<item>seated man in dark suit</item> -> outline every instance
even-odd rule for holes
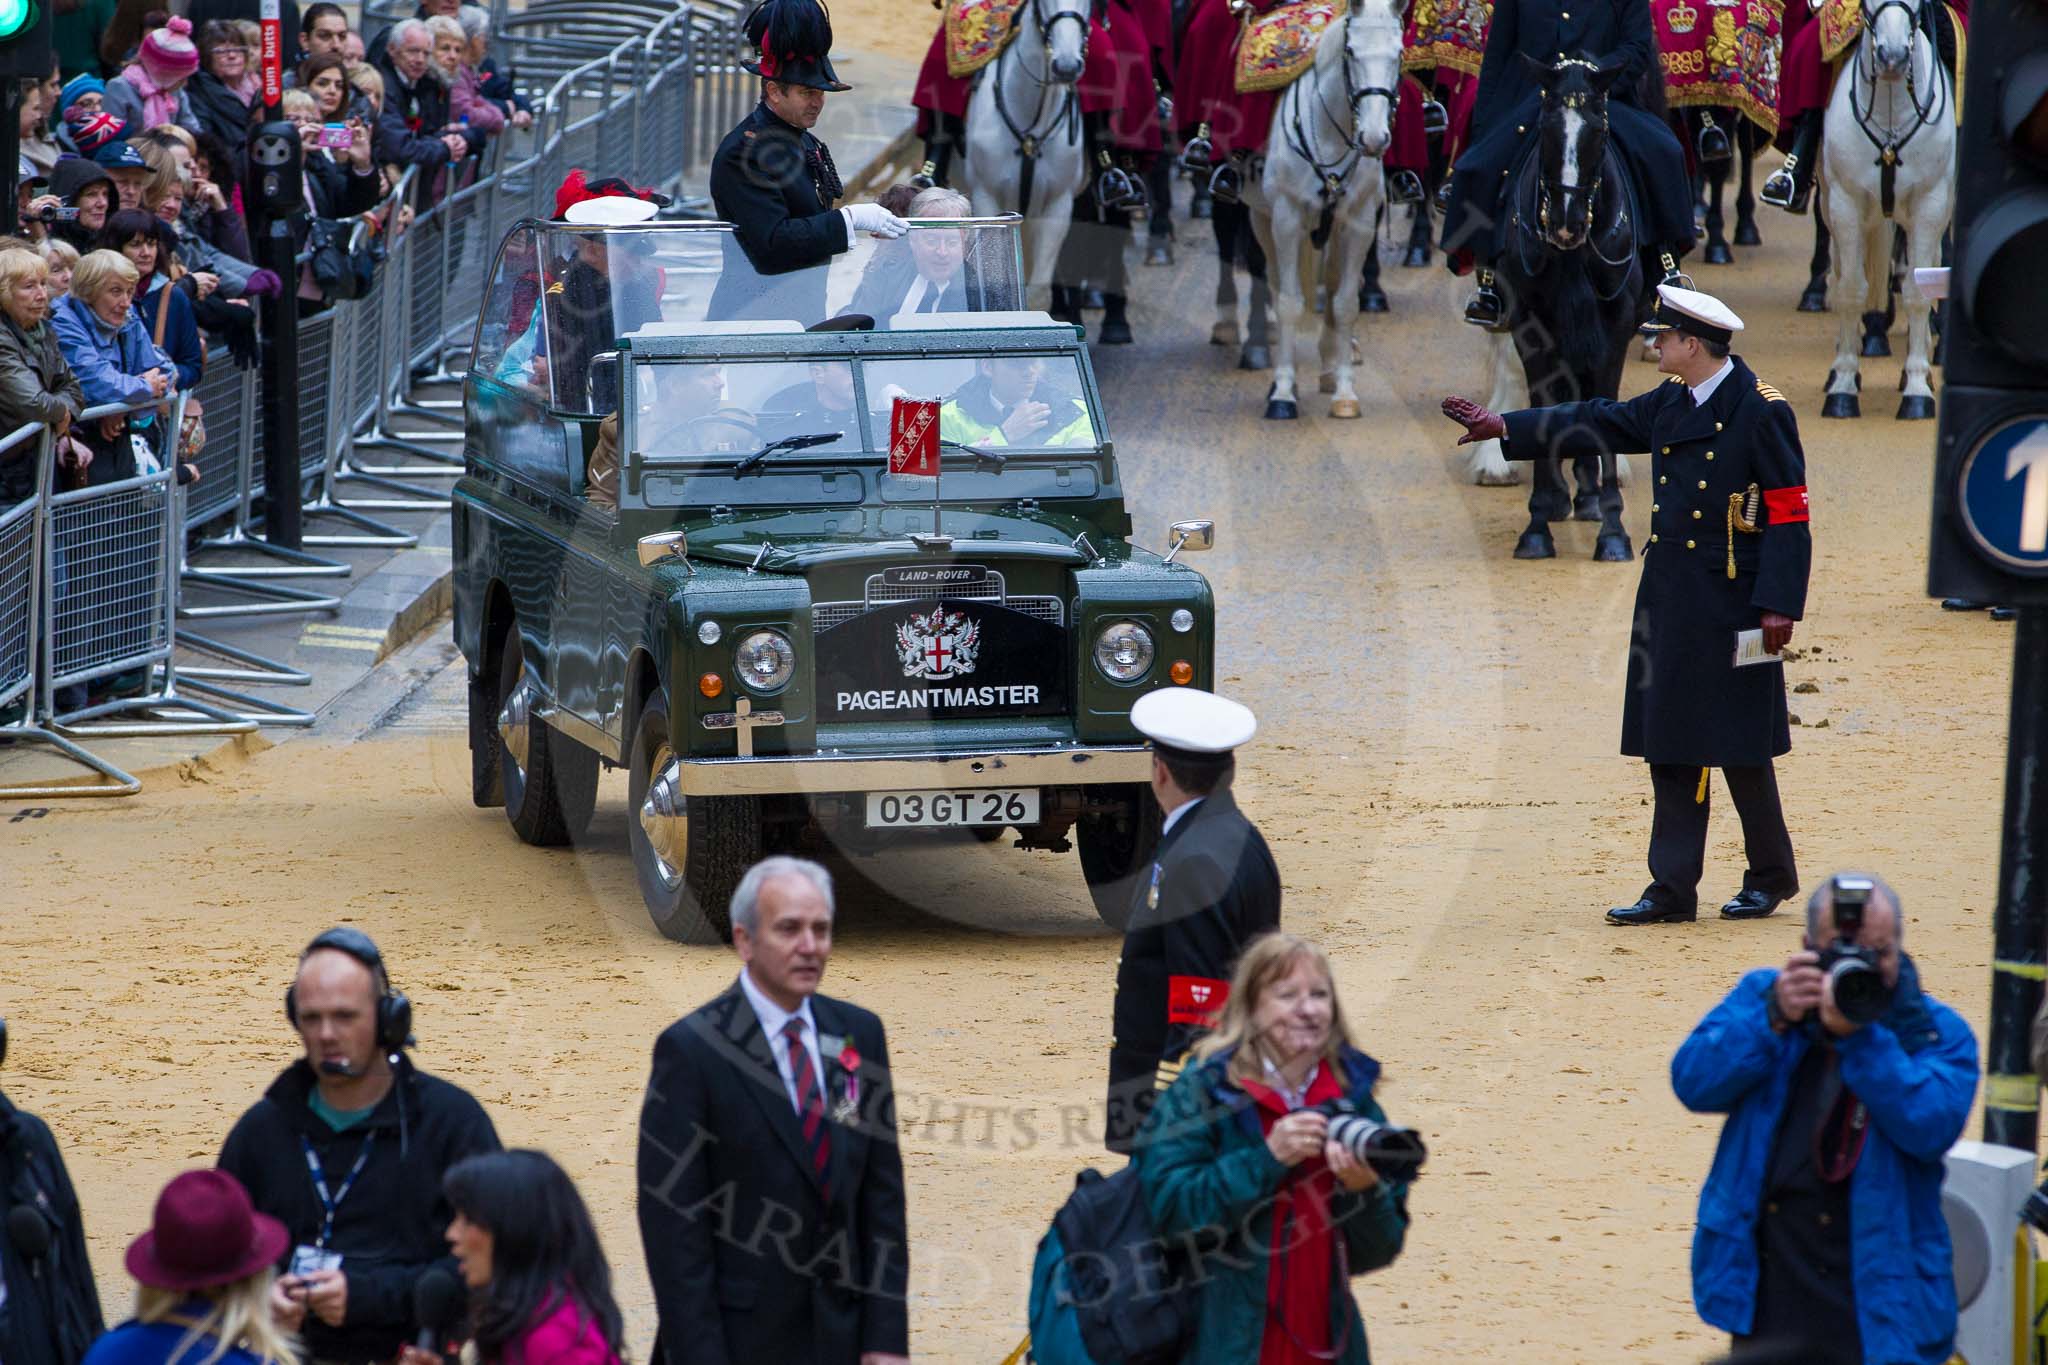
[[[881,329],[898,325],[898,320],[913,314],[968,311],[967,284],[963,268],[967,231],[914,226],[901,244],[882,243],[857,288],[849,311],[872,316]],[[909,214],[912,219],[966,217],[972,213],[968,199],[956,192],[938,186],[921,192],[911,203]]]
[[[838,430],[858,440],[859,426],[856,414],[856,397],[851,366],[843,361],[813,361],[807,363],[808,380],[776,391],[761,408],[763,439]]]
[[[736,983],[659,1037],[639,1129],[638,1216],[659,1319],[652,1365],[903,1365],[907,1360],[907,1247],[903,1174],[884,1028],[874,1013],[817,993],[832,946],[833,908],[830,875],[815,863],[778,855],[751,868],[730,900],[733,943],[744,965]]]

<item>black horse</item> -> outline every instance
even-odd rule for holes
[[[1636,330],[1648,312],[1651,279],[1634,226],[1640,219],[1627,173],[1608,142],[1607,93],[1619,74],[1581,55],[1547,66],[1523,57],[1539,74],[1542,96],[1533,148],[1509,181],[1507,245],[1496,271],[1511,331],[1536,406],[1615,396]],[[1529,504],[1531,519],[1513,551],[1517,558],[1550,558],[1557,553],[1548,522],[1568,518],[1600,522],[1593,558],[1619,563],[1632,559],[1632,545],[1621,521],[1622,501],[1614,453],[1574,460],[1578,497],[1569,496],[1556,455],[1536,457]],[[1661,83],[1654,68],[1644,86],[1655,102],[1647,111],[1661,118]]]

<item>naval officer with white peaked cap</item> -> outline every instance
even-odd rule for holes
[[[1113,1016],[1106,1139],[1109,1150],[1128,1153],[1157,1092],[1175,1080],[1188,1050],[1212,1024],[1226,997],[1236,957],[1250,939],[1279,927],[1282,885],[1263,837],[1239,810],[1229,790],[1235,770],[1233,751],[1253,738],[1257,719],[1241,704],[1195,689],[1170,686],[1147,694],[1132,707],[1132,724],[1153,743],[1151,786],[1163,818],[1157,849],[1138,877],[1120,960]]]

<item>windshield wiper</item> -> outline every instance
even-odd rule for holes
[[[1007,456],[994,450],[970,444],[942,438],[939,443],[942,448],[968,453],[978,459],[990,462],[999,469],[1006,464]]]
[[[733,475],[742,474],[761,465],[770,455],[779,451],[802,449],[827,444],[841,439],[844,434],[842,430],[789,436],[768,443],[756,451],[743,457],[732,465],[728,472]]]

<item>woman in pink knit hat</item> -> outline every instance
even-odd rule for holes
[[[172,17],[162,26],[145,33],[134,61],[106,86],[102,107],[126,121],[130,129],[137,132],[172,123],[196,132],[200,129],[183,88],[200,66],[200,55],[191,37],[191,25],[183,17]]]

